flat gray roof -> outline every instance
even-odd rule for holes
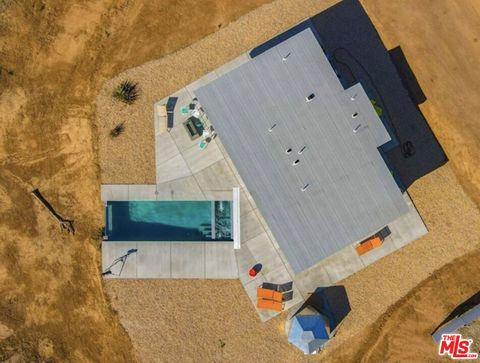
[[[347,246],[368,237],[409,210],[377,147],[391,140],[360,84],[344,90],[311,30],[306,29],[196,91],[196,95],[218,133],[226,149],[294,271],[298,273],[312,266],[321,260]],[[316,95],[311,102],[306,103],[306,97],[312,93]],[[292,164],[299,159],[298,166]],[[306,191],[300,190],[308,184]],[[291,154],[285,153],[291,147]]]

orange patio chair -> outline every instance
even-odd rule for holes
[[[273,300],[278,302],[282,302],[283,298],[282,293],[277,291],[272,290],[263,288],[257,288],[257,298],[264,299],[268,299]]]
[[[283,309],[283,304],[280,302],[272,300],[266,299],[258,299],[257,302],[257,308],[263,309],[267,309],[277,311],[282,311]]]
[[[357,254],[360,256],[378,247],[382,244],[382,241],[380,237],[377,236],[360,243],[356,248]]]

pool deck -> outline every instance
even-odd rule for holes
[[[188,278],[211,279],[233,279],[238,278],[238,272],[235,261],[235,257],[231,242],[102,242],[102,264],[105,268],[118,258],[125,255],[129,249],[137,249],[137,252],[128,256],[123,267],[121,261],[111,268],[112,274],[104,277],[109,278]]]
[[[154,121],[157,177],[157,185],[101,185],[102,200],[210,200],[214,199],[231,200],[233,187],[240,187],[241,248],[235,251],[232,244],[220,247],[219,242],[204,243],[163,242],[159,243],[145,242],[103,242],[102,247],[102,260],[104,268],[131,248],[138,248],[137,254],[128,257],[121,278],[155,277],[160,278],[239,278],[254,306],[256,305],[256,288],[264,282],[279,283],[294,281],[294,298],[285,304],[285,311],[301,303],[317,287],[332,285],[427,233],[427,229],[407,193],[403,194],[410,208],[409,212],[389,225],[391,233],[380,247],[362,256],[357,255],[353,244],[318,263],[302,273],[295,275],[279,246],[218,137],[208,144],[207,149],[201,150],[198,145],[201,139],[191,140],[182,123],[190,116],[181,113],[181,108],[193,101],[195,89],[249,59],[245,54],[171,95],[178,98],[174,114],[174,126],[169,132],[159,133],[158,125]],[[266,321],[280,313],[255,308],[262,321]],[[262,271],[254,278],[248,277],[248,269],[258,263],[262,264]],[[166,103],[167,98],[158,102]]]

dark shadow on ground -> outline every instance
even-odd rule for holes
[[[308,19],[296,25],[282,33],[270,39],[264,43],[259,45],[250,51],[249,56],[253,58],[263,53],[281,43],[304,30],[310,28],[315,36],[321,45],[321,41],[318,34],[315,29],[310,19]]]
[[[333,67],[345,90],[359,82],[380,111],[380,118],[391,137],[391,141],[381,146],[379,151],[401,190],[405,190],[416,180],[436,169],[448,161],[447,157],[417,105],[424,102],[426,98],[401,48],[397,47],[388,52],[365,11],[357,0],[344,0],[319,14],[302,22],[253,49],[250,53],[252,59],[296,34],[308,28],[312,30]]]
[[[426,101],[426,97],[422,89],[406,58],[404,53],[400,46],[398,46],[388,51],[392,62],[396,68],[399,76],[400,76],[403,86],[404,86],[413,102],[418,105]]]
[[[435,329],[432,333],[432,334],[438,330],[441,327],[452,320],[470,310],[476,306],[480,304],[480,291],[479,291],[461,304],[456,307]]]
[[[448,159],[417,105],[426,100],[402,52],[396,47],[392,52],[392,59],[365,11],[357,0],[344,0],[310,19],[311,20],[321,40],[322,46],[345,88],[360,82],[368,94],[384,112],[381,118],[393,140],[379,148],[382,155],[402,190],[406,189],[416,180],[446,163]],[[398,68],[392,62],[393,57]],[[403,74],[403,83],[399,73]]]

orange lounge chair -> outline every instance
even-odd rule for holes
[[[283,304],[280,302],[272,300],[266,299],[258,299],[257,302],[257,308],[264,309],[266,309],[278,311],[282,311],[283,309]]]
[[[257,288],[257,298],[264,299],[268,299],[273,300],[278,302],[282,302],[283,298],[282,293],[273,290],[261,288]]]
[[[360,256],[378,247],[382,244],[382,242],[381,238],[377,236],[360,243],[356,248],[357,254]]]

